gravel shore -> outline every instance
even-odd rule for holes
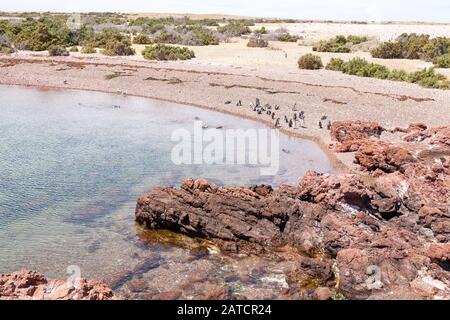
[[[0,84],[88,90],[116,93],[125,92],[132,95],[164,100],[182,104],[187,104],[238,115],[260,121],[273,127],[274,121],[270,116],[252,111],[249,104],[259,98],[262,104],[280,105],[280,109],[276,111],[276,118],[280,117],[281,130],[294,136],[311,139],[322,145],[325,150],[330,142],[329,130],[319,128],[318,123],[323,116],[328,116],[325,122],[339,120],[364,120],[377,121],[385,128],[405,127],[414,122],[422,122],[429,126],[449,125],[450,121],[450,91],[422,88],[413,84],[351,76],[327,70],[311,71],[298,69],[293,66],[289,68],[262,66],[257,67],[229,65],[209,64],[196,60],[185,62],[154,62],[146,61],[141,58],[112,58],[96,56],[82,57],[50,57],[25,53],[20,53],[15,55],[0,55]],[[284,120],[284,115],[292,118],[294,102],[298,111],[304,111],[306,120],[305,128],[290,128]],[[329,152],[333,157],[348,167],[352,167],[352,154],[336,154]],[[240,99],[243,106],[235,106]]]

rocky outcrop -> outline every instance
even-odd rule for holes
[[[352,152],[357,150],[368,138],[373,137],[379,137],[384,130],[378,123],[374,122],[356,120],[358,121],[336,121],[332,123],[330,130],[331,139],[337,142],[333,147],[334,151],[339,152]]]
[[[334,124],[332,134],[342,150],[355,152],[355,160],[365,174],[342,174],[332,175],[307,172],[297,186],[282,185],[277,188],[265,185],[248,187],[228,187],[218,186],[203,179],[188,179],[178,188],[155,188],[147,195],[139,199],[136,209],[136,220],[150,228],[165,228],[214,241],[225,251],[230,253],[267,254],[276,259],[293,259],[297,267],[285,274],[289,288],[283,297],[299,299],[324,299],[345,297],[351,299],[397,299],[450,298],[450,275],[449,254],[450,230],[449,137],[447,128],[428,129],[420,125],[413,125],[404,130],[407,138],[398,143],[389,143],[376,138],[383,130],[377,123],[359,122]],[[417,138],[411,139],[413,133]]]
[[[48,279],[41,274],[33,271],[22,270],[14,273],[0,275],[0,300],[11,300],[15,299],[28,300],[108,300],[114,298],[113,292],[106,285],[99,281],[82,279],[77,279],[72,282],[58,280]]]

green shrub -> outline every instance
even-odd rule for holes
[[[264,26],[259,29],[256,29],[252,32],[255,34],[267,34],[267,31],[265,27]]]
[[[430,35],[403,34],[397,38],[395,42],[386,42],[381,44],[371,51],[373,57],[387,59],[403,58],[406,59],[420,59],[428,61],[433,61],[434,58],[449,53],[450,47],[450,38],[441,37],[430,39]]]
[[[412,83],[416,83],[424,87],[428,88],[445,89],[449,89],[450,83],[444,75],[436,73],[432,67],[428,69],[424,69],[420,71],[415,72],[408,75],[408,81]]]
[[[147,46],[142,53],[143,57],[150,60],[186,60],[190,59],[195,58],[195,53],[191,50],[185,47],[181,48],[181,47],[167,45],[161,44],[155,44],[157,45]]]
[[[253,37],[255,38],[250,38],[248,44],[247,42],[247,47],[258,47],[262,48],[264,47],[268,47],[268,41],[265,40],[260,38],[257,38]]]
[[[235,37],[251,33],[249,26],[243,23],[237,22],[231,22],[228,24],[217,28],[217,32],[225,34],[232,37]]]
[[[126,42],[131,43],[131,41],[130,36],[126,35],[124,35],[114,28],[105,28],[107,29],[103,29],[100,33],[95,34],[94,39],[94,40],[90,42],[95,46],[93,47],[105,48],[108,43],[119,42]]]
[[[406,71],[402,70],[395,69],[391,71],[388,78],[389,80],[398,81],[408,81],[408,74]]]
[[[343,53],[347,53],[351,52],[350,48],[347,45],[347,39],[343,36],[337,36],[334,38],[326,41],[324,40],[319,42],[313,46],[313,51],[324,52]]]
[[[359,36],[349,35],[346,40],[351,43],[355,45],[361,44],[362,43],[368,41],[368,38],[364,36]]]
[[[346,53],[352,52],[348,44],[358,44],[368,41],[367,37],[363,37],[350,35],[347,37],[341,35],[336,36],[336,37],[326,41],[321,41],[313,46],[313,51],[323,52]]]
[[[361,70],[366,67],[369,63],[364,59],[357,57],[345,62],[342,66],[342,72],[352,75],[357,75],[361,74]]]
[[[364,77],[370,77],[382,79],[387,79],[389,76],[390,72],[388,68],[382,65],[372,63],[368,63],[368,64],[362,67],[356,74],[356,75]]]
[[[93,45],[91,44],[86,44],[86,45],[82,47],[81,52],[81,53],[85,54],[89,54],[96,53],[97,51]]]
[[[342,67],[344,63],[344,60],[340,58],[331,58],[331,59],[327,65],[326,64],[326,68],[327,70],[338,71],[342,71]]]
[[[104,50],[102,50],[102,54],[110,56],[127,56],[134,55],[135,51],[131,46],[130,42],[126,40],[119,41],[117,40],[111,40],[106,43]]]
[[[278,41],[285,42],[297,42],[299,39],[299,37],[295,35],[291,35],[290,33],[284,33],[278,37]]]
[[[450,53],[436,57],[433,61],[433,62],[437,67],[442,68],[450,68]]]
[[[446,89],[450,89],[450,82],[444,75],[436,73],[433,68],[423,70],[412,73],[408,73],[402,70],[390,70],[386,67],[380,64],[370,63],[364,59],[356,57],[346,62],[338,58],[331,59],[326,68],[330,70],[341,71],[344,73],[364,77],[369,77],[381,79],[387,79],[395,81],[405,81],[418,84],[423,87],[429,88]]]
[[[44,24],[40,24],[37,29],[34,30],[31,34],[29,39],[28,40],[28,49],[34,51],[42,51],[46,50],[54,43],[56,39],[53,38],[49,31],[48,27]]]
[[[74,47],[69,48],[69,52],[79,52],[79,50],[77,46],[72,46]]]
[[[372,56],[376,58],[387,59],[391,59],[402,58],[402,48],[400,44],[391,42],[386,42],[371,50],[371,52]]]
[[[300,69],[306,69],[313,70],[320,69],[324,66],[320,57],[312,54],[306,54],[301,57],[298,61],[298,65]]]
[[[143,34],[140,34],[135,37],[134,36],[133,43],[135,44],[139,44],[143,45],[148,44],[152,44],[153,42],[147,35]]]
[[[69,54],[69,53],[66,49],[66,48],[59,46],[53,45],[48,48],[49,56],[68,56]]]

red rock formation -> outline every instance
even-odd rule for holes
[[[152,228],[165,228],[209,239],[218,243],[223,250],[244,253],[270,253],[276,259],[284,259],[288,251],[297,264],[297,269],[285,275],[289,288],[283,297],[302,299],[326,299],[336,293],[341,294],[350,299],[415,299],[439,297],[450,299],[449,247],[450,233],[450,184],[449,175],[450,157],[449,128],[427,128],[422,125],[412,125],[405,131],[405,142],[395,144],[371,139],[383,130],[377,123],[349,122],[333,123],[332,137],[339,143],[338,150],[356,151],[355,160],[366,174],[348,174],[330,175],[307,172],[297,187],[283,185],[274,189],[269,186],[237,187],[233,188],[214,185],[203,179],[185,181],[180,188],[156,188],[139,200],[136,209],[136,220]]]
[[[337,141],[339,143],[332,148],[337,152],[351,152],[355,151],[369,138],[373,136],[378,137],[380,136],[384,129],[376,122],[362,121],[358,120],[356,121],[336,121],[332,123],[331,128],[330,134],[333,141]]]
[[[23,270],[9,274],[0,274],[0,300],[3,299],[9,300],[18,299],[43,300],[106,300],[114,298],[113,292],[106,285],[99,281],[82,279],[76,280],[72,283],[61,280],[51,280],[44,277],[43,275],[32,271]]]

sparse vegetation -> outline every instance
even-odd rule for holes
[[[150,39],[150,37],[144,34],[140,34],[133,38],[133,43],[135,44],[139,44],[144,45],[153,44],[153,40]]]
[[[254,38],[250,38],[248,44],[247,42],[247,47],[260,47],[258,48],[268,47],[268,41],[265,40],[261,38],[253,37]]]
[[[278,37],[278,41],[285,42],[297,42],[299,39],[299,37],[295,35],[291,35],[291,34],[287,32],[282,34]]]
[[[344,60],[340,58],[332,58],[328,64],[327,63],[326,68],[327,70],[340,71],[342,70],[342,65],[344,64]]]
[[[143,57],[150,60],[186,60],[191,59],[195,57],[195,53],[191,50],[185,47],[180,47],[161,44],[155,44],[157,45],[147,46],[142,53]]]
[[[50,46],[48,50],[49,54],[49,56],[68,56],[69,54],[69,53],[66,49],[66,48],[60,46],[52,45],[54,46]]]
[[[363,36],[364,37],[358,36],[350,35],[346,37],[342,35],[339,35],[334,38],[326,41],[321,41],[313,46],[313,51],[324,52],[343,53],[347,53],[351,52],[350,45],[357,45],[362,43],[368,41],[368,38]]]
[[[436,57],[433,62],[436,67],[443,68],[450,68],[450,53],[447,53],[447,54]]]
[[[123,39],[122,41],[116,40],[111,40],[107,42],[104,48],[101,52],[102,54],[110,56],[126,56],[133,55],[135,54],[135,50],[131,47],[131,42],[127,39]]]
[[[261,35],[266,34],[268,33],[265,27],[264,26],[259,29],[255,29],[253,32],[254,34]]]
[[[412,33],[414,34],[403,34],[397,38],[395,42],[384,42],[370,52],[374,58],[391,59],[402,58],[407,59],[421,59],[427,61],[432,61],[439,56],[450,53],[450,38],[440,37],[432,38],[428,35],[419,35]]]
[[[320,42],[313,46],[313,51],[324,52],[342,53],[346,53],[351,52],[351,50],[347,45],[347,39],[343,36],[336,36],[335,38],[325,41],[320,41]]]
[[[82,47],[81,52],[81,53],[86,54],[92,54],[97,52],[97,51],[93,45],[91,44],[86,44],[86,45]]]
[[[218,27],[217,30],[220,33],[225,34],[228,36],[233,37],[237,37],[242,35],[251,33],[249,26],[243,23],[237,22],[232,22],[222,27]]]
[[[321,59],[319,56],[311,54],[306,54],[301,57],[298,61],[298,65],[300,69],[303,69],[314,70],[323,68],[323,64]]]
[[[365,77],[371,77],[381,79],[387,79],[397,81],[404,81],[417,84],[423,87],[441,89],[450,89],[450,81],[443,75],[435,72],[433,68],[425,69],[416,72],[410,73],[400,70],[390,70],[386,67],[380,64],[370,63],[366,60],[361,58],[354,58],[346,62],[340,59],[333,59],[327,64],[326,69],[331,70],[340,71],[347,74]]]
[[[0,54],[10,54],[14,52],[14,50],[11,45],[9,37],[5,36],[7,35],[0,34]]]
[[[77,46],[72,46],[74,47],[69,48],[69,52],[79,52],[79,50]]]

